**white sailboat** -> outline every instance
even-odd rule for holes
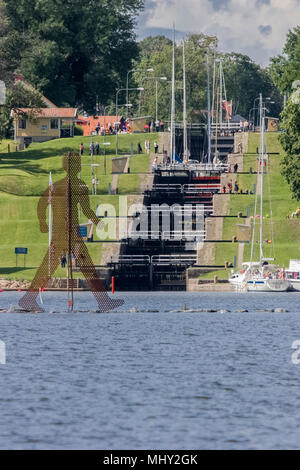
[[[255,234],[256,223],[257,201],[256,197],[254,221],[252,236],[251,261],[243,264],[243,269],[237,273],[232,273],[229,282],[239,290],[244,290],[250,292],[284,292],[289,290],[291,286],[290,281],[286,278],[286,274],[284,270],[277,266],[268,263],[274,261],[274,259],[265,259],[263,252],[263,201],[264,179],[264,164],[266,156],[265,153],[265,141],[264,137],[265,127],[265,119],[263,115],[263,104],[262,95],[260,95],[260,116],[261,138],[261,153],[260,164],[261,170],[260,175],[260,238],[259,242],[260,250],[260,257],[259,262],[253,262],[253,258]]]

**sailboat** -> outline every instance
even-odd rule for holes
[[[265,141],[264,137],[265,127],[265,118],[263,115],[263,106],[262,95],[260,95],[260,113],[261,135],[261,151],[260,164],[261,170],[258,174],[258,183],[260,178],[260,235],[259,239],[260,253],[260,257],[259,261],[253,262],[253,258],[257,213],[257,198],[256,200],[252,238],[251,261],[243,264],[243,268],[240,272],[236,273],[233,272],[229,280],[229,282],[239,290],[244,290],[250,292],[285,292],[289,290],[291,286],[290,282],[286,277],[285,270],[269,262],[274,262],[274,259],[265,259],[263,252],[263,200],[264,178],[264,164],[267,156],[265,153]]]

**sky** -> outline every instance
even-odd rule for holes
[[[163,34],[172,37],[172,25],[175,21],[178,39],[189,33],[204,33],[208,35],[216,35],[219,39],[219,50],[223,52],[239,52],[247,55],[260,64],[264,66],[268,65],[270,57],[281,54],[288,31],[294,27],[300,24],[300,0],[145,0],[145,8],[138,18],[137,31],[138,40],[151,35]]]

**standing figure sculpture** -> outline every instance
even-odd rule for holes
[[[90,207],[88,188],[84,182],[79,179],[78,175],[81,171],[81,157],[75,153],[68,153],[63,156],[63,167],[66,173],[66,177],[55,183],[43,193],[39,201],[37,210],[41,233],[48,233],[49,228],[46,219],[47,206],[51,203],[53,215],[52,238],[51,244],[37,272],[29,290],[19,302],[19,306],[26,311],[43,312],[36,301],[40,289],[47,287],[49,281],[52,277],[60,263],[62,253],[67,253],[69,267],[73,256],[77,266],[81,271],[87,281],[92,292],[98,304],[99,312],[109,312],[123,305],[124,301],[113,299],[109,297],[97,272],[87,248],[80,234],[78,210],[80,206],[84,215],[95,224],[99,223],[97,216]]]

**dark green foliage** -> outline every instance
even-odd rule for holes
[[[35,91],[30,89],[26,89],[21,83],[14,84],[16,85],[11,85],[7,91],[6,101],[6,105],[1,107],[0,118],[0,139],[5,138],[9,138],[13,137],[13,132],[11,114],[11,109],[17,112],[21,112],[19,108],[36,108],[38,109],[44,107],[42,97],[39,93]],[[34,119],[34,113],[27,113],[27,119]]]
[[[300,201],[300,91],[299,87],[300,73],[300,28],[299,26],[288,32],[282,55],[275,57],[271,59],[270,73],[274,81],[281,91],[290,96],[282,114],[282,127],[284,131],[280,137],[281,143],[285,151],[285,155],[282,161],[282,172],[290,186],[294,198]]]
[[[287,34],[286,42],[283,50],[283,54],[271,59],[270,73],[275,83],[281,91],[283,93],[291,94],[293,87],[293,82],[300,79],[300,26],[297,26]]]
[[[141,114],[155,117],[155,80],[150,79],[154,76],[161,77],[167,77],[169,82],[159,81],[158,90],[158,118],[166,120],[170,120],[170,110],[172,55],[172,41],[162,36],[158,36],[145,39],[139,44],[140,50],[140,55],[139,60],[135,62],[133,68],[144,71],[149,68],[153,68],[156,73],[152,74],[140,71],[135,73],[131,79],[130,85],[138,86],[142,86],[146,89],[142,94],[142,109]],[[212,56],[217,43],[217,38],[213,36],[212,37],[201,34],[194,34],[187,37],[185,44],[186,66],[187,94],[187,108],[189,120],[194,122],[205,121],[206,99],[206,54],[208,50]],[[182,63],[183,51],[182,44],[176,44],[175,57],[176,83],[176,120],[182,120],[182,101],[183,97],[182,86],[183,74]]]
[[[135,16],[143,5],[143,0],[91,0],[87,1],[77,0],[4,0],[8,24],[2,36],[2,44],[6,62],[19,69],[28,81],[58,106],[68,105],[73,106],[81,105],[87,112],[93,112],[97,101],[104,104],[114,92],[119,83],[123,81],[132,59],[138,52],[134,32]]]
[[[290,186],[294,198],[300,201],[300,109],[299,100],[295,94],[288,102],[282,114],[283,119],[282,126],[284,131],[280,137],[280,141],[285,151],[285,155],[282,161],[282,172]],[[295,101],[296,96],[296,103]]]
[[[212,70],[213,57],[222,58],[227,92],[227,99],[233,101],[233,113],[248,117],[254,101],[262,92],[265,97],[271,97],[275,104],[269,106],[269,116],[278,117],[282,109],[282,97],[273,82],[267,70],[254,63],[248,56],[236,53],[222,54],[215,52],[218,41],[216,37],[202,34],[194,34],[187,37],[185,43],[186,56],[187,104],[189,120],[194,122],[206,120],[205,111],[207,107],[206,87],[207,83],[206,68],[206,54],[209,53],[211,68],[211,82],[213,77]],[[148,37],[139,43],[140,57],[135,63],[134,69],[143,70],[154,68],[156,77],[166,76],[171,80],[172,41],[162,36]],[[142,95],[142,114],[155,116],[155,81],[150,79],[151,75],[144,72],[136,72],[133,76],[136,82],[131,81],[131,85],[144,87],[145,91]],[[171,85],[160,81],[158,92],[159,100],[159,117],[168,120],[170,115],[170,101]],[[182,83],[182,44],[176,43],[176,80]],[[182,120],[182,85],[177,83],[176,99],[177,119]]]
[[[267,115],[274,117],[278,117],[282,109],[282,98],[267,71],[255,63],[247,56],[235,53],[223,55],[223,65],[227,91],[227,98],[233,101],[233,114],[239,114],[248,119],[250,111],[253,107],[254,100],[262,93],[265,98],[270,97],[275,103],[268,106],[269,111]]]

